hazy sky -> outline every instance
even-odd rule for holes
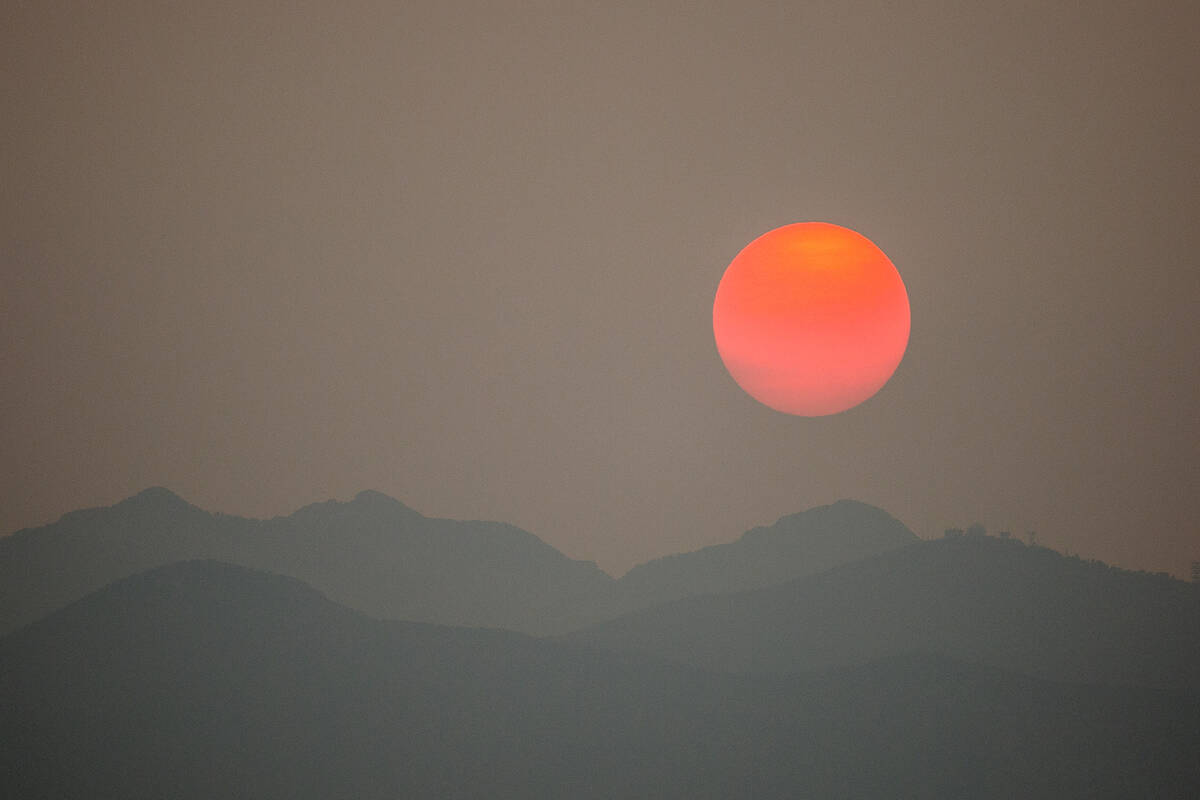
[[[1125,566],[1183,573],[1200,554],[1200,23],[1196,3],[599,3],[295,2],[87,3],[7,2],[0,13],[0,454],[0,533],[47,522],[74,508],[112,503],[150,485],[165,485],[203,508],[264,517],[375,487],[430,515],[506,520],[615,573],[647,558],[725,540],[784,514],[849,496],[885,507],[924,537],[977,521]],[[906,358],[882,393],[849,413],[819,419],[791,418],[756,404],[726,374],[711,339],[712,298],[727,262],[760,232],[801,219],[835,222],[865,233],[892,258],[908,286],[913,326]]]

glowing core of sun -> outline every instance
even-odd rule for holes
[[[853,230],[824,222],[800,222],[771,230],[751,242],[731,262],[718,285],[713,308],[713,327],[717,350],[731,376],[743,390],[768,407],[789,414],[813,417],[833,414],[852,408],[876,394],[894,374],[905,352],[910,332],[910,308],[906,289],[895,266],[873,242]]]

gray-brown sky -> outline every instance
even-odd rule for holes
[[[312,2],[72,3],[8,2],[0,14],[1,103],[0,532],[43,523],[77,507],[112,503],[149,485],[166,485],[201,507],[263,517],[375,487],[427,514],[507,520],[615,573],[649,557],[730,539],[749,526],[845,496],[880,504],[926,537],[978,520],[1087,556],[1180,575],[1200,552],[1200,311],[1200,50],[1196,4],[1182,3],[727,3],[476,3]],[[878,397],[841,416],[812,420],[777,415],[744,395],[724,372],[711,339],[711,300],[725,266],[746,242],[771,227],[815,218],[859,229],[888,252],[908,285],[914,324],[905,362]]]

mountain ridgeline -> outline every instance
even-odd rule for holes
[[[430,519],[377,492],[309,506],[283,518],[253,520],[202,511],[164,489],[152,489],[111,507],[72,512],[55,523],[0,539],[0,698],[0,729],[11,734],[0,754],[0,796],[30,798],[322,798],[327,797],[824,798],[1194,798],[1200,786],[1200,590],[1177,580],[1121,570],[1008,540],[968,537],[925,542],[881,510],[847,500],[792,515],[726,544],[648,562],[618,580],[507,524]]]
[[[695,596],[627,614],[568,635],[570,641],[625,652],[635,652],[716,670],[758,674],[781,673],[853,665],[910,652],[933,653],[1062,682],[1200,690],[1200,588],[1160,575],[1129,572],[1010,540],[980,536],[923,542],[838,566],[822,573],[744,592]]]
[[[423,797],[468,798],[895,798],[899,797],[1056,798],[1195,797],[1200,790],[1200,706],[1193,695],[1139,688],[1069,686],[917,652],[827,674],[750,676],[726,674],[508,632],[375,620],[333,603],[297,580],[207,560],[169,565],[118,581],[0,640],[0,727],[11,734],[0,754],[0,795],[26,798],[364,798]]]
[[[211,513],[193,506],[167,490],[154,487],[111,507],[74,512],[49,525],[0,538],[0,631],[12,630],[118,579],[158,566],[189,559],[214,559],[299,578],[341,603],[376,617],[542,632],[571,628],[589,602],[613,582],[592,563],[571,560],[530,533],[503,523],[431,519],[380,493],[366,490],[349,502],[330,501],[307,506],[286,517],[258,520]]]
[[[115,580],[158,566],[189,559],[213,559],[300,578],[338,602],[375,617],[455,625],[503,628],[537,635],[561,633],[647,606],[692,595],[754,588],[800,576],[917,541],[911,531],[879,509],[847,500],[786,517],[769,528],[755,528],[736,542],[651,561],[616,581],[590,562],[573,561],[528,532],[503,523],[431,519],[378,492],[364,491],[349,502],[330,501],[307,506],[286,517],[256,520],[203,511],[163,488],[152,488],[111,507],[71,512],[55,523],[0,538],[0,633],[13,630]]]
[[[771,526],[753,528],[731,543],[715,545],[692,552],[667,556],[635,567],[620,579],[620,601],[628,609],[648,607],[691,596],[735,592],[759,588],[824,571],[833,567],[917,542],[918,538],[905,525],[878,508],[851,500],[843,500],[784,517]]]

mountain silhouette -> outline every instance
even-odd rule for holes
[[[203,511],[163,488],[151,488],[113,506],[69,513],[53,524],[0,538],[0,632],[10,631],[111,582],[154,567],[188,559],[215,559],[301,578],[336,600],[373,616],[540,632],[570,629],[580,618],[581,609],[614,581],[592,563],[571,560],[530,533],[502,523],[430,519],[379,492],[363,491],[350,502],[328,501],[307,506],[286,517],[256,520]]]
[[[815,572],[916,540],[914,534],[885,512],[862,503],[843,501],[786,517],[768,528],[755,528],[734,542],[648,562],[616,581],[589,562],[573,561],[530,533],[502,523],[427,518],[398,501],[372,490],[359,493],[351,502],[327,501],[305,507],[288,516],[259,521],[201,510],[163,488],[151,488],[111,507],[75,511],[52,524],[0,538],[0,633],[11,631],[115,580],[157,566],[188,559],[216,559],[300,578],[337,601],[375,617],[455,625],[497,627],[538,635],[562,633],[633,610],[691,595],[754,588]]]
[[[741,591],[764,587],[807,575],[919,541],[916,535],[903,524],[879,508],[851,500],[841,501],[783,517],[772,526],[752,528],[734,542],[707,547],[693,552],[667,556],[636,566],[618,581],[618,601],[627,609],[647,607],[690,596]]]
[[[1001,538],[963,537],[920,543],[840,566],[818,575],[744,593],[695,597],[635,612],[570,635],[569,640],[612,649],[640,652],[717,670],[770,673],[857,664],[912,650],[926,651],[1064,682],[1200,689],[1200,594],[1190,585],[1163,576],[1129,572]]]
[[[373,620],[336,604],[294,579],[209,561],[194,560],[125,578],[0,640],[0,726],[10,734],[0,752],[0,796],[29,798],[191,798],[466,797],[679,798],[906,797],[1041,798],[1194,797],[1200,786],[1196,761],[1200,714],[1194,695],[1129,688],[1065,686],[919,652],[821,675],[746,676],[726,675],[501,631]]]

